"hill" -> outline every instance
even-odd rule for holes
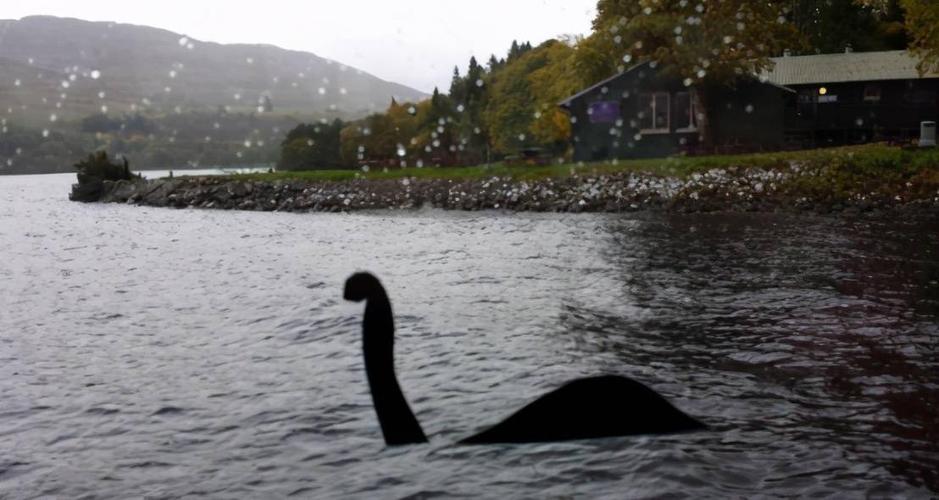
[[[60,117],[78,117],[101,111],[101,105],[114,112],[128,112],[143,109],[157,114],[177,111],[212,110],[227,106],[230,112],[253,111],[270,99],[270,110],[280,113],[332,113],[338,116],[360,116],[371,110],[383,110],[393,96],[401,100],[415,100],[427,97],[423,93],[399,84],[385,81],[357,69],[309,53],[287,50],[267,45],[227,45],[201,41],[184,35],[150,27],[106,22],[95,22],[35,15],[16,21],[0,21],[0,106],[20,111],[27,118],[57,113]]]
[[[337,118],[349,120],[386,108],[391,100],[414,101],[428,97],[418,90],[383,80],[357,69],[305,52],[287,50],[268,45],[219,44],[152,27],[35,15],[18,20],[0,20],[0,140],[0,173],[24,173],[71,170],[71,163],[83,156],[88,148],[104,147],[130,155],[136,166],[169,167],[189,164],[257,162],[276,162],[276,146],[285,131],[298,122]],[[89,125],[88,119],[105,124],[98,128]],[[132,128],[149,119],[148,127]]]

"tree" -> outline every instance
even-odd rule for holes
[[[821,2],[814,0],[791,0],[788,10],[788,19],[805,38],[802,48],[792,47],[793,51],[812,54],[817,53],[838,53],[850,47],[857,52],[906,49],[907,43],[903,26],[903,11],[895,0],[873,0],[866,2],[855,0],[828,0]]]
[[[464,102],[466,98],[466,90],[467,92],[466,81],[460,75],[458,67],[454,67],[454,70],[449,91],[449,95],[452,100],[456,102]]]
[[[910,50],[920,58],[919,71],[923,74],[930,70],[939,71],[939,3],[934,0],[900,0],[905,13],[905,26],[910,38]]]
[[[556,40],[551,40],[507,62],[504,68],[490,75],[488,98],[483,117],[495,148],[507,154],[527,146],[553,146],[567,131],[560,127],[553,127],[560,124],[555,114],[557,102],[569,95],[583,83],[575,78],[573,64],[568,65],[573,52],[571,48]],[[543,118],[543,122],[535,129],[534,123]]]
[[[305,170],[339,168],[344,167],[341,149],[340,134],[343,128],[343,122],[337,119],[330,123],[310,124],[300,124],[289,132],[281,145],[281,157],[277,164],[278,169],[291,170]]]

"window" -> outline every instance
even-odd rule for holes
[[[599,101],[590,104],[587,112],[591,123],[612,123],[620,118],[620,111],[619,102],[615,101]]]
[[[869,84],[865,86],[863,98],[864,102],[879,103],[881,99],[881,89],[880,85],[874,84]]]
[[[640,94],[639,98],[640,114],[640,127],[643,132],[670,132],[670,102],[668,93],[661,92]]]
[[[696,130],[696,100],[693,94],[686,92],[679,92],[675,94],[675,103],[676,109],[675,118],[676,120],[675,127],[677,131],[692,131]]]
[[[935,91],[922,89],[920,89],[907,93],[905,97],[908,102],[915,105],[934,105],[937,101],[937,94]]]

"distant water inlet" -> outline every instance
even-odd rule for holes
[[[0,177],[0,497],[278,497],[321,498],[362,497],[705,497],[794,496],[931,498],[939,493],[939,438],[936,433],[939,378],[939,221],[925,215],[842,217],[795,215],[522,214],[425,210],[324,214],[186,210],[68,202],[65,196],[74,176]],[[619,374],[641,381],[711,427],[708,432],[523,445],[451,446],[567,380],[601,373]],[[342,284],[353,270],[377,272],[394,298],[396,374],[430,445],[387,448],[376,423],[362,362],[361,306],[342,301]]]

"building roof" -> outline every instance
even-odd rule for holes
[[[939,72],[932,70],[921,76],[916,69],[918,59],[906,51],[855,52],[801,56],[789,56],[773,58],[776,67],[761,74],[761,78],[780,85],[795,85],[865,81],[900,80],[926,78],[939,78]]]
[[[559,102],[558,105],[562,107],[569,107],[572,102],[588,94],[597,89],[607,85],[611,82],[639,68],[649,65],[651,63],[643,62],[635,65],[623,71],[592,85],[569,97]],[[795,91],[787,87],[772,80],[767,80],[762,78],[763,83],[779,88],[781,90],[794,93]]]
[[[639,63],[620,73],[614,74],[614,75],[588,87],[581,91],[563,100],[558,104],[563,107],[568,107],[575,100],[615,80],[639,67],[648,64],[646,63]]]
[[[772,70],[764,71],[760,76],[761,81],[789,92],[795,92],[787,86],[864,81],[902,80],[926,78],[939,78],[939,70],[931,70],[923,75],[919,74],[917,68],[918,59],[906,51],[861,52],[851,52],[802,56],[787,56],[770,59],[776,64]],[[639,63],[624,71],[599,82],[560,102],[560,106],[569,107],[573,101],[648,63]]]

